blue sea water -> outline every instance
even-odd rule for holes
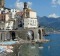
[[[44,48],[42,54],[43,52],[42,56],[60,56],[60,34],[50,34],[50,36],[44,38],[50,39],[50,42],[43,44]]]
[[[50,42],[45,43],[33,44],[23,44],[18,53],[19,56],[60,56],[60,34],[50,34],[49,36],[45,36],[45,38],[50,40]]]
[[[0,44],[7,45],[17,44],[16,43],[16,41],[3,41],[5,42],[0,42]]]

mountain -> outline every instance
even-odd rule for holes
[[[56,18],[50,17],[43,16],[45,17],[39,17],[38,15],[38,21],[40,26],[42,26],[55,29],[58,30],[60,30],[60,17]]]

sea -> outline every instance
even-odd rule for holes
[[[8,54],[8,56],[60,56],[60,34],[52,33],[54,34],[49,34],[49,36],[44,36],[44,38],[50,40],[49,42],[40,43],[32,44],[33,43],[29,44],[24,44],[13,46],[16,47],[12,50],[15,52]],[[3,54],[3,56],[4,56],[4,55]]]

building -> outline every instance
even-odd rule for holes
[[[27,3],[25,1],[24,6],[24,10],[23,8],[24,16],[23,14],[24,22],[24,28],[37,28],[38,26],[37,17],[37,13],[31,9],[29,8],[28,7]]]
[[[27,3],[26,2],[24,2],[24,8],[23,8],[23,12],[22,13],[17,13],[17,16],[19,18],[20,24],[21,27],[19,27],[19,31],[18,30],[16,34],[21,38],[26,40],[34,40],[34,41],[39,41],[40,39],[45,39],[43,38],[43,32],[42,32],[43,28],[38,27],[38,21],[37,21],[37,13],[28,7]],[[19,17],[19,15],[21,16]],[[20,14],[21,14],[21,15]]]
[[[39,41],[41,40],[39,39],[43,39],[43,31],[42,33],[43,28],[38,27],[37,13],[33,10],[29,8],[27,3],[25,2],[24,1],[24,6],[23,11],[17,10],[18,9],[13,9],[5,8],[3,2],[4,4],[4,0],[1,0],[0,3],[1,3],[0,6],[0,39],[4,41],[4,40],[13,39],[14,41],[14,39],[19,37],[20,38],[24,39],[25,40]],[[8,32],[8,37],[6,37],[6,36]],[[3,35],[3,36],[2,37],[2,35]]]
[[[0,8],[4,7],[4,0],[0,0]]]
[[[10,30],[18,28],[17,27],[17,22],[16,24],[17,20],[15,17],[16,13],[20,11],[16,9],[9,9],[11,10],[4,8],[0,8],[0,29]]]

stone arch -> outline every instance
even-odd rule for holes
[[[43,28],[42,31],[43,37],[45,34],[45,30]]]
[[[13,31],[11,31],[10,33],[11,35],[13,41],[16,37],[16,33]]]
[[[39,39],[41,39],[41,30],[39,29],[38,31]]]
[[[33,30],[29,30],[27,33],[27,39],[30,40],[34,40],[34,31]]]

